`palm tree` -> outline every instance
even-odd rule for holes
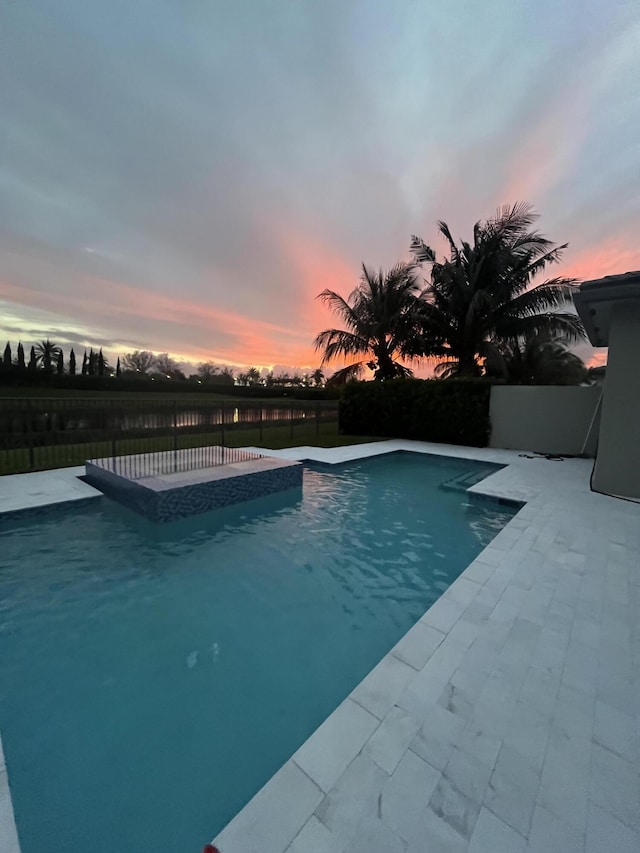
[[[326,289],[318,297],[334,311],[344,322],[346,329],[326,329],[318,334],[314,342],[315,348],[322,351],[322,366],[341,357],[361,356],[361,359],[336,372],[332,377],[335,383],[361,376],[366,365],[374,371],[376,380],[385,380],[412,375],[412,371],[398,362],[397,358],[413,355],[410,345],[416,322],[416,308],[419,289],[413,264],[399,263],[387,272],[370,270],[364,264],[360,283],[346,300],[336,292]]]
[[[324,373],[321,368],[316,368],[311,374],[310,378],[316,387],[321,387],[324,381],[325,377]]]
[[[537,217],[528,204],[517,203],[498,210],[495,218],[475,224],[473,245],[463,241],[457,246],[446,223],[438,222],[439,230],[449,244],[450,258],[438,261],[434,250],[417,237],[412,238],[411,251],[417,263],[431,265],[431,280],[421,297],[422,337],[416,337],[414,354],[438,357],[441,361],[435,371],[442,376],[478,376],[482,374],[481,360],[498,351],[500,343],[524,341],[539,335],[575,342],[586,336],[581,322],[575,314],[556,310],[572,303],[575,279],[556,277],[530,288],[532,280],[548,266],[559,261],[566,245],[557,246],[530,227]]]
[[[527,340],[500,344],[499,351],[487,357],[485,365],[487,375],[501,378],[513,384],[560,385],[576,385],[587,381],[589,372],[581,358],[569,350],[568,342],[560,338],[553,339],[543,335],[537,335]]]
[[[251,386],[260,384],[260,372],[257,368],[252,366],[248,369],[247,374],[248,384],[253,385]]]
[[[61,348],[56,344],[48,339],[41,341],[35,345],[36,361],[46,372],[51,373],[54,362],[57,363]]]

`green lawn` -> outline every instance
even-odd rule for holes
[[[227,430],[225,441],[226,446],[258,446],[270,449],[280,449],[293,446],[306,445],[322,447],[334,447],[383,440],[374,437],[339,435],[336,423],[322,423],[320,427],[320,435],[316,434],[316,424],[294,425],[293,438],[290,425],[263,428],[261,439],[258,427],[245,429]],[[0,451],[0,473],[7,474],[84,464],[87,459],[110,456],[114,450],[111,440],[78,444],[42,446],[34,448],[33,467],[30,467],[29,450],[25,448]],[[173,436],[168,436],[128,439],[119,439],[115,446],[116,455],[174,450]],[[178,437],[178,449],[220,444],[220,433],[211,433],[183,435]]]

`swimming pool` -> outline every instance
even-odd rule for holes
[[[239,810],[438,597],[514,514],[518,508],[470,499],[464,491],[439,487],[493,470],[490,466],[464,460],[402,453],[331,467],[307,468],[302,495],[295,490],[160,528],[105,500],[82,509],[56,511],[44,519],[0,527],[0,723],[22,853],[51,850],[69,853],[136,853],[144,849],[175,853],[197,851]]]

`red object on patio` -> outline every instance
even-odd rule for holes
[[[213,845],[211,844],[206,844],[203,850],[203,853],[220,853],[219,849]]]

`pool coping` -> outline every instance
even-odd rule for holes
[[[363,767],[373,769],[391,783],[410,766],[434,795],[444,797],[442,785],[465,802],[469,799],[456,788],[436,761],[409,748],[407,737],[419,733],[424,708],[434,709],[443,688],[448,688],[482,628],[489,624],[494,632],[526,626],[560,637],[565,628],[549,604],[526,599],[535,587],[539,564],[549,561],[548,573],[566,565],[566,583],[578,583],[579,566],[593,559],[576,534],[568,545],[558,537],[568,535],[556,517],[589,517],[594,528],[601,513],[613,520],[614,535],[593,533],[589,542],[599,558],[604,547],[616,549],[624,567],[640,553],[634,531],[640,522],[640,507],[588,492],[591,460],[567,459],[560,470],[555,462],[526,458],[514,451],[399,441],[327,449],[304,447],[275,451],[245,448],[293,461],[315,461],[331,465],[401,450],[497,463],[506,466],[469,489],[470,494],[521,503],[523,507],[429,609],[213,840],[222,853],[313,853],[351,849],[341,836],[336,802],[348,813],[368,781],[356,777]],[[446,802],[436,820],[431,805],[425,810],[431,823],[421,828],[423,845],[428,837],[444,849],[467,850],[506,849],[510,852],[551,850],[549,837],[571,839],[561,847],[583,852],[592,822],[576,830],[579,819],[562,812],[545,795],[541,784],[529,830],[516,831],[503,811],[481,799],[466,842],[455,832],[455,848]],[[382,842],[385,851],[422,850],[399,835],[399,827],[382,820],[380,794],[369,824],[362,824],[362,838]],[[595,708],[596,694],[574,661],[563,666],[561,690],[573,691],[583,704]],[[599,820],[638,839],[638,826],[629,827],[600,789],[592,796]],[[631,718],[620,699],[601,694],[598,684],[598,703],[626,721]],[[0,822],[0,849],[19,853],[18,838],[4,833]],[[4,792],[10,798],[6,774],[0,766],[0,804]],[[493,609],[484,623],[470,613],[481,609]],[[495,721],[489,716],[482,721],[491,735]],[[543,579],[550,592],[553,574]],[[586,538],[590,528],[585,524],[579,533]],[[577,647],[588,650],[588,636]],[[492,712],[501,720],[499,703]],[[576,778],[576,788],[589,783]],[[587,620],[581,619],[581,630],[586,631]],[[572,632],[569,650],[575,645]]]

